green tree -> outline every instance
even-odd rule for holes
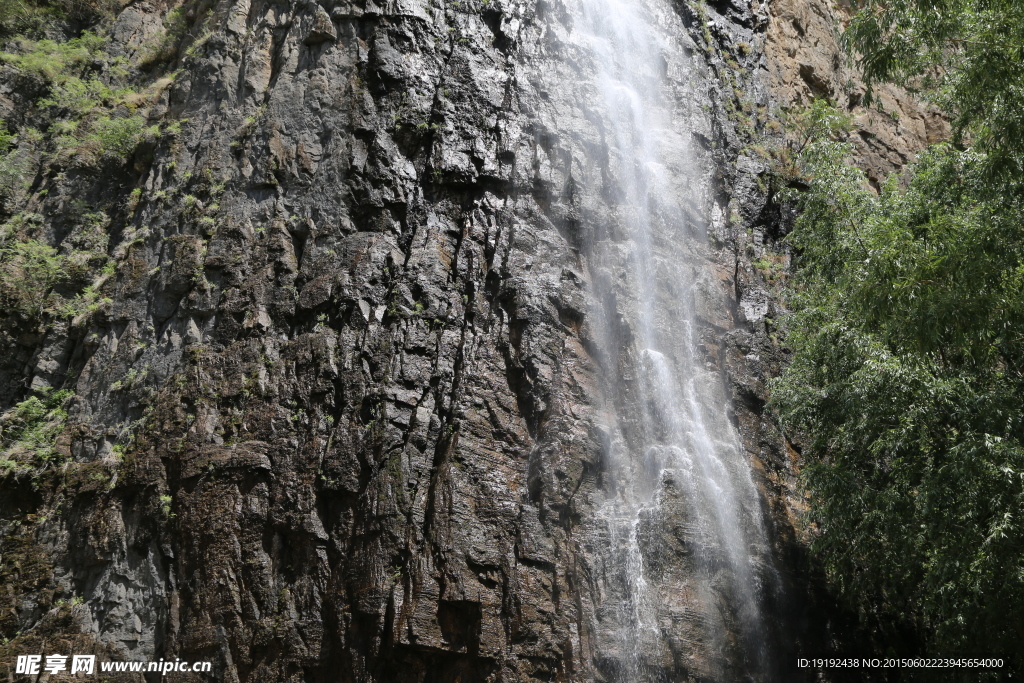
[[[783,379],[774,386],[772,402],[787,429],[803,443],[804,480],[811,498],[810,519],[820,531],[813,545],[834,585],[865,614],[881,613],[921,629],[937,652],[1013,652],[1024,631],[1024,304],[1024,240],[1019,229],[1024,213],[1017,201],[978,200],[977,187],[985,182],[985,157],[939,145],[919,160],[907,188],[890,181],[876,197],[854,168],[844,163],[844,145],[827,140],[809,145],[803,157],[812,180],[792,241],[799,250],[799,267],[790,299],[796,312],[788,323],[795,356]]]
[[[951,142],[931,147],[898,179],[890,178],[877,195],[848,161],[850,150],[828,121],[839,119],[824,103],[816,103],[801,124],[809,133],[792,165],[811,188],[796,198],[802,212],[790,239],[798,254],[789,297],[794,313],[787,322],[794,361],[773,388],[772,403],[786,429],[803,447],[803,477],[810,499],[809,518],[816,530],[814,548],[834,586],[878,628],[914,627],[932,653],[1015,653],[1024,635],[1024,301],[1024,33],[1024,4],[1016,0],[861,0],[845,39],[870,85],[888,81],[910,86],[942,106],[955,124]]]

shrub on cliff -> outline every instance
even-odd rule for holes
[[[1020,187],[1019,179],[1024,170],[1024,39],[1024,4],[1018,0],[853,0],[858,10],[844,36],[868,83],[891,82],[912,87],[936,102],[953,117],[955,145],[969,142],[976,151],[984,152],[983,169],[989,177],[988,186]]]
[[[74,393],[69,390],[54,391],[47,389],[19,403],[0,416],[0,477],[11,475],[20,475],[51,464],[57,456],[54,445],[66,422],[68,415],[62,405]]]
[[[59,249],[26,236],[31,231],[30,218],[20,214],[0,227],[0,320],[16,312],[23,320],[38,322],[43,316],[58,317],[72,317],[93,311],[108,300],[100,298],[99,288],[114,271],[105,251],[106,245],[105,238],[91,245],[86,237],[77,239],[88,249],[75,249],[67,245]]]
[[[52,122],[48,132],[55,149],[49,160],[64,164],[73,159],[83,166],[95,166],[105,159],[121,162],[132,152],[147,132],[156,135],[156,129],[148,131],[144,117],[134,112],[147,102],[147,95],[138,92],[127,83],[129,71],[123,60],[110,58],[105,52],[106,40],[98,35],[85,33],[78,38],[62,43],[46,40],[33,41],[25,39],[17,40],[17,51],[0,52],[0,60],[18,68],[23,78],[33,81],[47,94],[35,101],[36,108],[44,112]],[[93,64],[105,63],[105,68],[101,74],[94,73]]]
[[[68,18],[80,21],[111,14],[118,9],[120,3],[116,0],[0,0],[0,35],[40,31],[48,25]]]

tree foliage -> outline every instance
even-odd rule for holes
[[[801,200],[804,210],[791,239],[801,255],[791,302],[797,312],[790,320],[790,341],[796,354],[783,379],[774,387],[773,402],[788,430],[800,435],[804,448],[804,479],[811,496],[810,518],[820,529],[815,546],[834,585],[865,612],[883,612],[930,634],[938,651],[1012,651],[1024,630],[1024,300],[1019,296],[1024,279],[1024,207],[1017,200],[979,199],[987,159],[977,153],[939,145],[920,158],[905,188],[890,180],[878,196],[869,190],[859,171],[846,164],[846,145],[827,139],[809,143],[802,156],[812,187]]]
[[[774,385],[772,403],[787,431],[801,443],[815,549],[833,585],[877,627],[913,626],[932,654],[1017,652],[1024,630],[1024,174],[1024,3],[1010,0],[863,0],[845,36],[869,83],[892,82],[917,88],[951,114],[955,133],[950,142],[928,148],[909,169],[874,193],[852,165],[836,111],[819,101],[804,117],[805,138],[794,163],[809,189],[796,198],[802,211],[790,239],[798,254],[790,295],[789,340],[795,355],[784,377]]]

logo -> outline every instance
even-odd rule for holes
[[[37,675],[43,672],[50,674],[57,674],[68,670],[68,655],[52,654],[45,657],[45,663],[43,655],[19,655],[16,660],[16,674]],[[71,655],[70,674],[84,673],[90,675],[94,673],[96,659],[96,655]]]
[[[15,673],[32,676],[63,673],[93,675],[97,669],[97,657],[93,655],[74,655],[52,654],[50,655],[19,655],[16,660]],[[206,661],[189,662],[176,658],[175,660],[143,661],[101,661],[98,666],[100,673],[131,672],[153,672],[164,676],[174,673],[209,673],[212,669],[212,662]]]

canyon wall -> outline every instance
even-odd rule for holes
[[[571,45],[572,13],[560,0],[221,1],[186,4],[132,3],[98,24],[106,56],[83,66],[104,78],[126,60],[141,98],[132,111],[154,128],[121,158],[47,157],[8,203],[5,245],[31,239],[70,255],[99,230],[111,268],[95,277],[96,304],[73,315],[47,310],[0,313],[0,395],[7,425],[18,425],[29,399],[71,390],[51,419],[60,432],[44,460],[7,438],[0,488],[0,673],[24,652],[96,653],[106,658],[211,660],[213,676],[179,674],[179,680],[266,681],[616,681],[617,657],[600,647],[609,579],[592,519],[605,482],[606,441],[591,316],[594,307],[589,226],[610,200],[585,189],[604,173],[602,131],[579,107],[589,69]],[[767,609],[776,660],[838,648],[848,626],[819,586],[807,559],[794,453],[765,412],[766,383],[784,364],[778,291],[789,258],[781,241],[793,216],[774,199],[764,145],[781,144],[780,109],[823,95],[860,103],[832,31],[843,12],[820,0],[678,2],[679,47],[694,66],[686,76],[703,190],[693,200],[699,352],[729,399],[758,486],[779,579]],[[900,167],[918,146],[943,134],[941,118],[919,110],[898,91],[884,90],[882,103],[899,117],[858,109],[860,159],[877,178]],[[716,670],[681,598],[671,630],[676,635],[650,672],[667,680],[740,680],[744,666],[735,652]],[[0,113],[25,150],[30,126],[46,131],[40,87],[17,62],[0,70]],[[670,533],[657,540],[659,572],[686,565],[690,548]],[[68,24],[51,36],[65,40],[81,27]]]

